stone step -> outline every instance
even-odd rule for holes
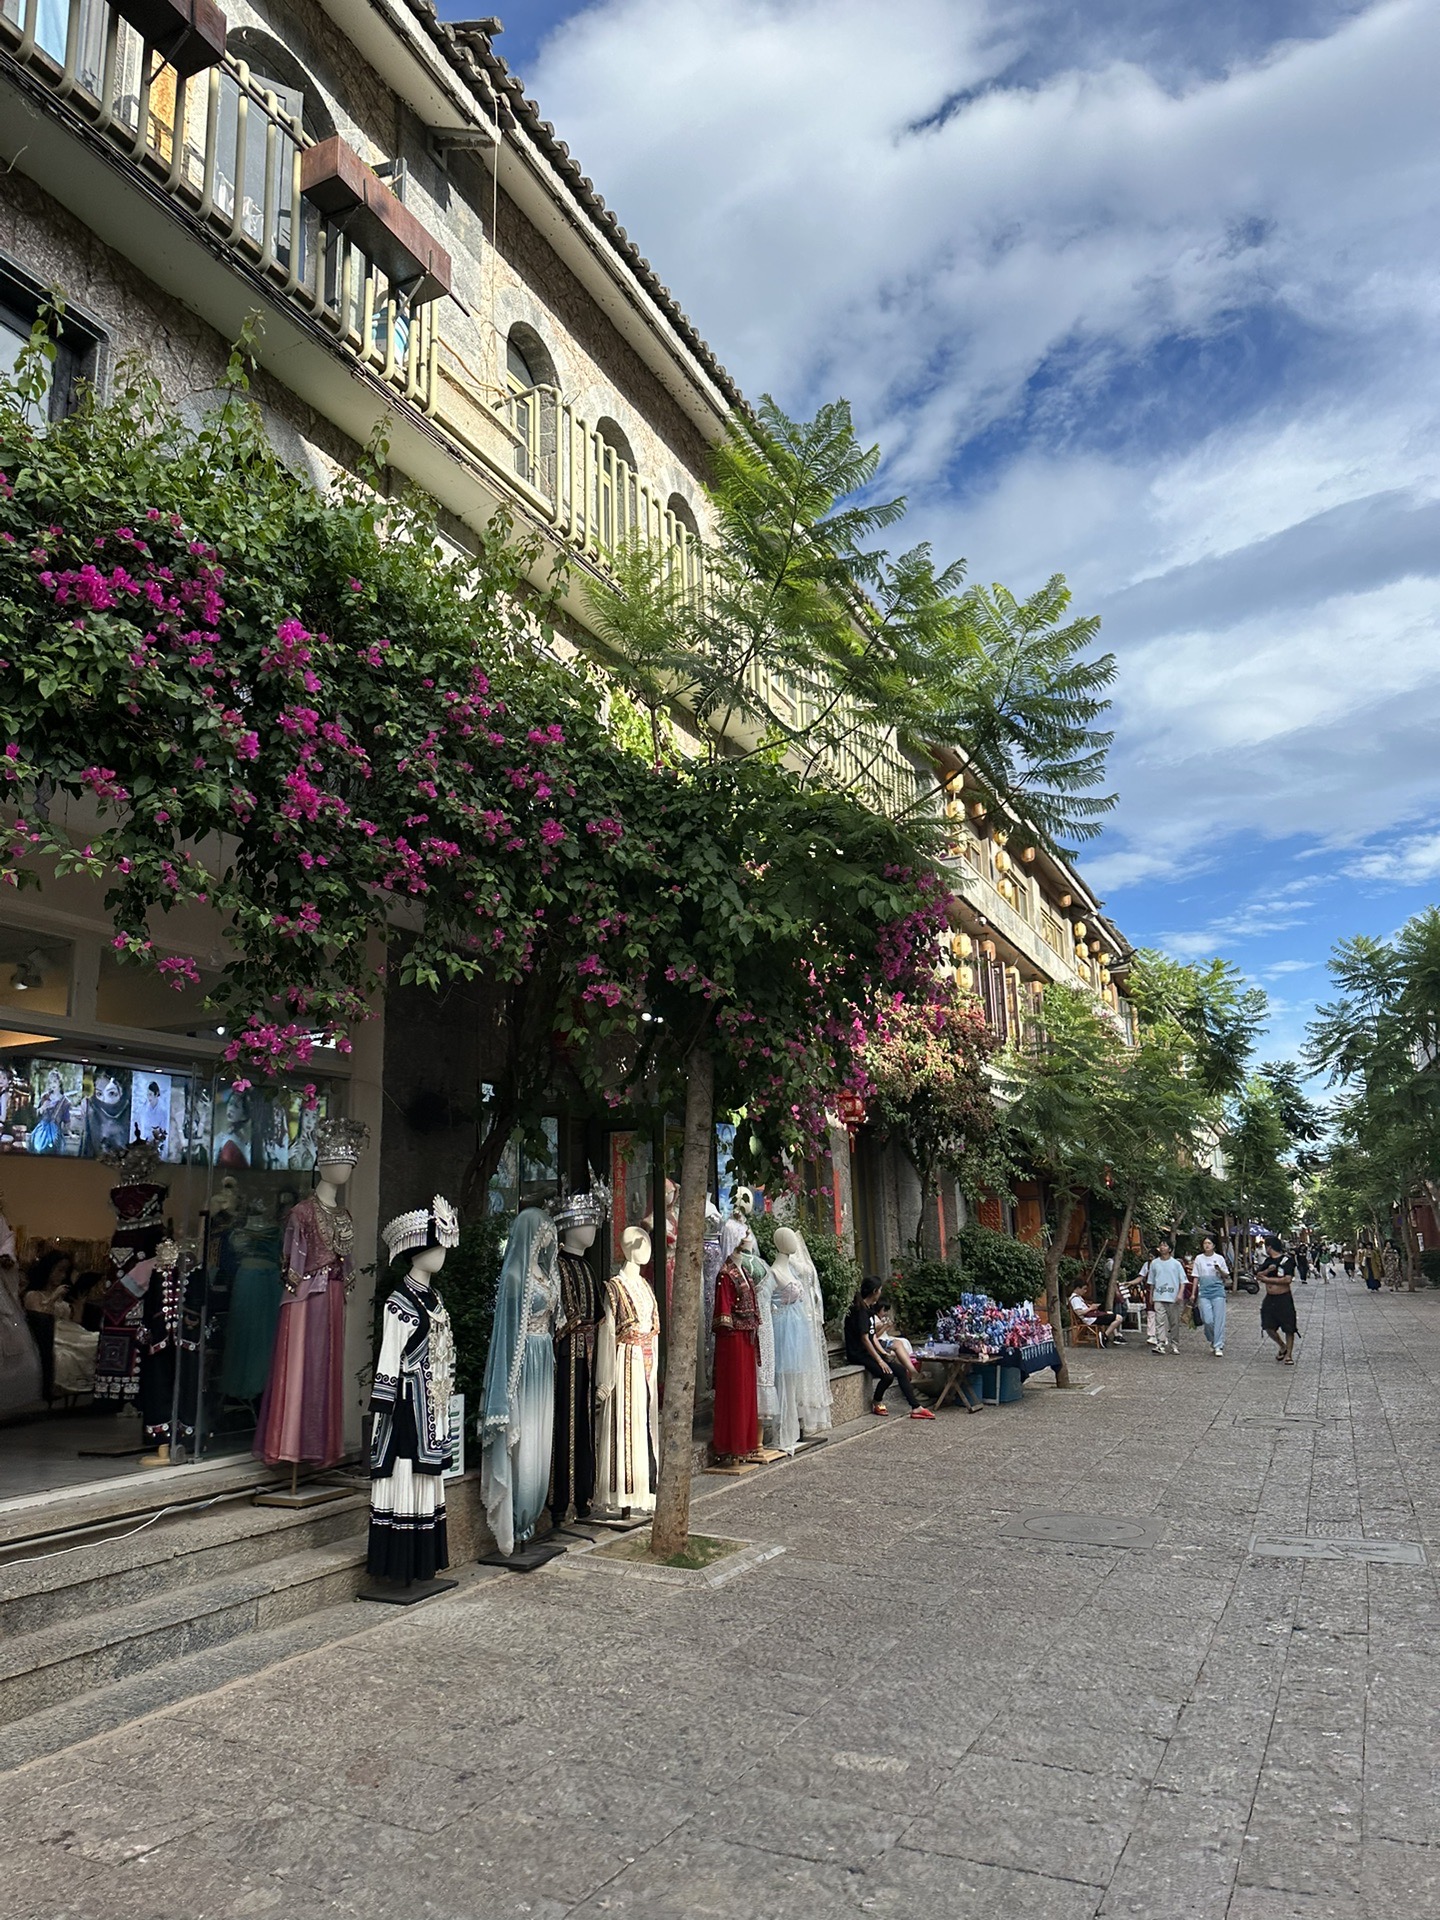
[[[0,1727],[51,1708],[137,1673],[287,1622],[322,1608],[353,1599],[364,1577],[365,1534],[356,1530],[348,1538],[262,1562],[246,1571],[232,1571],[200,1583],[184,1584],[151,1598],[74,1617],[0,1640]]]
[[[0,1775],[128,1725],[149,1714],[194,1698],[303,1654],[319,1650],[374,1627],[390,1610],[361,1606],[352,1599],[321,1608],[278,1626],[241,1635],[238,1639],[163,1663],[0,1727]]]
[[[43,1540],[33,1543],[25,1557],[0,1560],[0,1649],[9,1638],[140,1601],[344,1539],[365,1524],[366,1500],[355,1492],[314,1507],[294,1509],[252,1506],[248,1491],[235,1490],[207,1508],[187,1507],[142,1519],[126,1518],[120,1535],[69,1544]]]

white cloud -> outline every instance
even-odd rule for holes
[[[1421,885],[1440,878],[1440,831],[1413,834],[1390,845],[1364,851],[1345,865],[1344,870],[1350,877],[1371,882],[1404,885]]]
[[[1104,49],[1022,86],[1005,79],[1018,57],[1045,54],[1030,0],[891,0],[882,17],[860,0],[598,0],[549,40],[532,88],[663,275],[749,390],[772,389],[795,410],[842,391],[888,454],[887,479],[911,492],[913,533],[970,558],[973,576],[1026,588],[1063,569],[1083,610],[1101,609],[1121,656],[1114,775],[1123,797],[1116,830],[1085,870],[1115,891],[1214,863],[1230,835],[1301,835],[1346,845],[1440,810],[1437,549],[1427,518],[1440,504],[1440,273],[1434,239],[1440,188],[1432,77],[1440,67],[1440,9],[1421,0],[1384,0],[1340,20],[1334,31],[1178,81]],[[1145,355],[1180,335],[1217,356],[1213,396],[1188,376],[1193,419],[1171,417],[1168,392],[1145,387]],[[1276,330],[1253,391],[1226,352],[1239,315],[1260,313]],[[1357,876],[1381,882],[1440,871],[1418,842],[1405,865],[1387,848]],[[916,128],[965,91],[975,96],[942,123]],[[1097,397],[1114,391],[1114,422],[1096,421]],[[1139,367],[1141,386],[1105,383]]]

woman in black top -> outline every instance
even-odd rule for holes
[[[844,1325],[844,1337],[847,1360],[864,1368],[874,1381],[871,1411],[876,1416],[888,1415],[883,1399],[890,1386],[898,1384],[911,1409],[911,1418],[934,1419],[933,1413],[920,1405],[915,1389],[904,1369],[886,1358],[875,1337],[875,1327],[882,1284],[877,1278],[865,1278],[848,1311]]]
[[[1266,1236],[1266,1257],[1256,1272],[1265,1292],[1261,1310],[1261,1328],[1277,1345],[1277,1362],[1292,1366],[1294,1343],[1298,1333],[1298,1324],[1292,1287],[1296,1268],[1296,1257],[1285,1252],[1282,1242],[1275,1235]]]

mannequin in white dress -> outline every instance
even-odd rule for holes
[[[807,1340],[803,1356],[804,1364],[797,1374],[794,1389],[798,1419],[807,1437],[830,1431],[833,1424],[827,1336],[825,1332],[823,1298],[817,1271],[799,1229],[784,1226],[775,1233],[776,1257],[774,1269],[777,1288],[797,1288],[804,1315]]]
[[[641,1270],[651,1259],[652,1241],[643,1228],[630,1227],[622,1235],[623,1264],[605,1285],[603,1309],[595,1344],[595,1502],[604,1512],[644,1514],[654,1512],[657,1471],[656,1445],[659,1429],[657,1366],[658,1308],[654,1293]]]

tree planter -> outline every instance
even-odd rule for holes
[[[301,163],[301,192],[308,201],[336,224],[415,306],[449,293],[453,269],[449,255],[406,207],[338,134],[304,151]]]
[[[187,78],[218,63],[224,55],[228,20],[213,0],[116,0],[116,10],[142,37],[148,47],[155,49],[180,76]]]

